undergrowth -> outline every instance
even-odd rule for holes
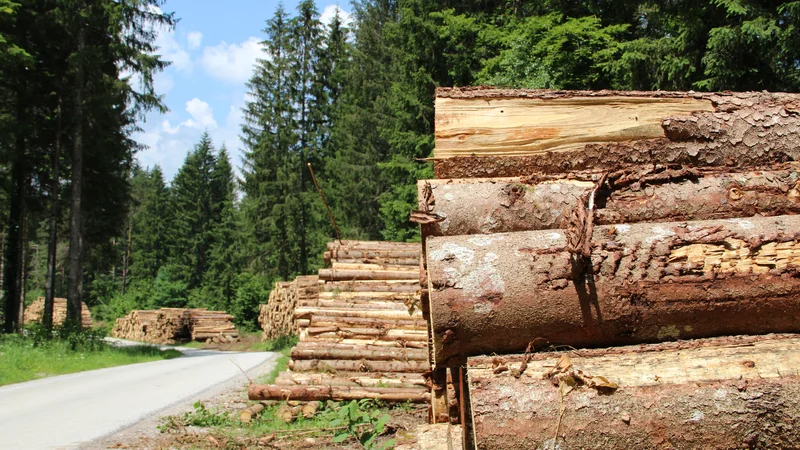
[[[238,417],[224,411],[208,408],[200,402],[194,404],[193,410],[180,416],[171,416],[164,418],[158,428],[163,433],[184,433],[186,427],[208,428],[211,433],[232,443],[241,442],[242,438],[261,438],[268,437],[279,440],[297,437],[325,437],[335,444],[354,443],[360,447],[369,450],[381,450],[393,448],[395,441],[382,435],[388,434],[387,425],[390,419],[388,412],[391,408],[382,402],[373,400],[352,401],[347,403],[325,401],[315,416],[311,418],[300,417],[289,423],[275,415],[283,403],[267,406],[260,415],[248,423],[241,422]]]
[[[37,325],[26,329],[25,335],[0,335],[0,385],[4,385],[32,380],[45,377],[143,362],[174,358],[181,355],[177,350],[164,351],[152,346],[114,347],[103,340],[102,333],[94,330],[72,330],[65,328],[56,328],[50,332]]]

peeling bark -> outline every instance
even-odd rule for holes
[[[427,259],[431,307],[431,322],[435,367],[451,367],[464,363],[467,356],[485,353],[504,353],[523,350],[534,340],[576,347],[593,347],[736,334],[757,334],[800,331],[796,318],[800,313],[800,216],[781,217],[605,226],[594,229],[591,256],[587,261],[568,252],[565,232],[558,230],[535,231],[476,236],[432,237],[427,240]]]
[[[599,225],[626,223],[716,219],[760,215],[769,216],[800,213],[800,166],[793,163],[779,170],[763,170],[724,172],[717,170],[657,170],[620,173],[597,192],[594,223]],[[425,180],[418,182],[420,208],[427,207],[429,212],[443,218],[441,222],[421,225],[425,236],[481,234],[562,228],[565,220],[581,199],[593,189],[598,174],[587,173],[568,178],[562,177],[550,180],[516,178],[490,179]],[[423,206],[424,193],[428,188],[433,193]]]
[[[800,338],[793,335],[699,340],[686,345],[659,344],[602,350],[535,354],[522,375],[511,370],[498,372],[496,368],[501,364],[515,368],[521,363],[522,355],[470,358],[467,369],[471,407],[470,421],[478,449],[589,448],[659,449],[732,448],[800,448],[800,430],[797,426],[797,412],[800,407],[800,388],[797,368],[800,361]],[[598,383],[609,388],[598,389]]]

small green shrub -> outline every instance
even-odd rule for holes
[[[342,406],[337,410],[331,409],[330,412],[336,416],[330,423],[331,427],[337,428],[342,427],[342,429],[337,431],[333,438],[333,443],[340,443],[354,437],[366,450],[381,450],[394,447],[395,440],[389,440],[379,445],[376,440],[385,431],[386,425],[390,419],[390,415],[374,410],[370,411],[372,405],[369,400],[358,401],[354,400],[346,405]]]

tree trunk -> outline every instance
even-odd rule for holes
[[[26,138],[22,124],[25,120],[25,85],[18,87],[17,98],[17,118],[18,122],[14,153],[11,170],[11,193],[9,201],[9,212],[5,271],[4,277],[5,287],[5,317],[4,332],[9,333],[22,332],[22,322],[20,318],[22,314],[21,305],[23,300],[22,293],[23,270],[24,262],[24,231],[26,211],[26,200],[28,180],[28,170],[26,161],[27,145]]]
[[[605,226],[595,228],[591,235],[589,265],[581,256],[569,251],[577,231],[548,230],[477,236],[432,237],[426,240],[434,362],[437,367],[461,365],[469,355],[522,351],[533,341],[577,347],[591,347],[736,334],[753,334],[800,331],[800,325],[794,318],[800,315],[800,279],[795,276],[800,265],[800,215],[691,222]]]
[[[80,315],[82,298],[83,270],[83,214],[82,203],[83,165],[84,148],[83,137],[83,113],[84,73],[83,62],[79,61],[75,76],[75,96],[73,141],[71,176],[71,201],[70,224],[69,259],[67,321],[70,326],[81,327]],[[78,26],[77,53],[82,56],[85,47],[86,35],[85,25],[81,22]],[[78,10],[81,11],[82,3],[78,2]]]
[[[608,224],[716,219],[760,215],[800,214],[800,183],[797,179],[798,163],[789,163],[777,170],[766,170],[723,172],[718,169],[670,170],[651,170],[623,172],[612,175],[597,193],[594,224]],[[420,209],[439,216],[443,221],[421,225],[425,236],[481,234],[561,228],[570,214],[594,188],[599,175],[586,174],[581,177],[561,177],[550,180],[533,180],[522,178],[500,179],[428,180],[418,182]]]
[[[291,370],[299,372],[330,371],[336,372],[340,371],[355,372],[377,372],[422,373],[430,369],[430,367],[427,361],[381,361],[359,360],[330,360],[315,359],[311,360],[294,360],[289,362],[288,366]]]
[[[358,292],[401,292],[412,293],[419,290],[418,280],[362,280],[340,281],[329,281],[320,286],[320,292],[341,292],[345,291]]]
[[[471,411],[467,416],[473,427],[477,449],[521,449],[544,448],[594,449],[601,448],[616,449],[777,448],[800,448],[800,430],[795,424],[800,401],[800,386],[797,368],[800,363],[800,339],[796,335],[763,337],[735,337],[588,351],[507,356],[470,358],[467,368]],[[520,375],[519,366],[528,358],[525,369]]]
[[[797,114],[799,96],[792,94],[749,93],[722,94],[666,92],[587,92],[468,89],[441,89],[437,91],[435,170],[436,178],[506,177],[523,176],[535,173],[560,173],[579,170],[613,170],[630,166],[678,164],[696,166],[728,166],[749,167],[777,162],[800,160],[800,118]]]
[[[417,389],[397,388],[326,386],[287,386],[250,384],[248,391],[249,400],[282,400],[311,401],[320,401],[324,400],[343,401],[367,399],[377,399],[392,402],[403,402],[410,401],[416,403],[426,403],[431,395],[422,388]]]
[[[59,214],[58,202],[59,198],[60,174],[61,144],[62,122],[62,112],[61,108],[62,102],[60,91],[58,95],[55,144],[52,160],[53,175],[50,188],[51,201],[50,208],[48,244],[44,310],[42,322],[47,331],[51,329],[53,324],[53,309],[55,293],[55,282],[57,258],[57,230]]]
[[[124,295],[126,289],[128,274],[129,261],[131,250],[132,228],[132,218],[127,229],[127,236],[125,249],[123,255],[122,281],[121,284],[121,294]]]

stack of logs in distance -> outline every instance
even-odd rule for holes
[[[294,317],[294,310],[299,305],[311,304],[316,301],[319,287],[319,276],[300,276],[291,282],[276,282],[269,296],[268,303],[260,305],[260,311],[258,320],[263,330],[262,341],[272,340],[282,336],[295,335],[299,333],[298,324]]]
[[[424,374],[429,371],[427,329],[419,308],[419,259],[421,248],[419,244],[354,241],[330,242],[324,257],[331,267],[319,270],[319,292],[315,298],[299,299],[294,314],[301,341],[292,349],[289,370],[280,374],[274,385],[251,385],[249,395],[251,400],[289,400],[304,401],[327,400],[344,401],[370,398],[396,402],[428,402],[430,397]]]
[[[736,447],[793,448],[800,446],[800,429],[793,424],[800,402],[797,367],[800,339],[795,335],[772,335],[800,332],[800,175],[800,95],[752,93],[607,92],[527,91],[479,88],[445,89],[437,91],[435,179],[418,182],[419,204],[411,219],[421,225],[424,245],[423,306],[431,328],[434,378],[445,379],[447,371],[465,388],[449,396],[459,398],[459,418],[464,426],[465,448],[732,448]],[[438,412],[448,412],[447,396],[441,392],[432,400]]]
[[[44,297],[40,297],[25,309],[23,318],[24,324],[37,323],[41,323],[44,313],[45,301]],[[54,298],[53,307],[53,324],[59,326],[63,325],[66,320],[67,312],[67,299],[63,298]],[[85,303],[81,301],[81,324],[83,328],[92,328],[93,322],[90,311]]]
[[[234,317],[222,311],[209,311],[205,309],[162,308],[158,310],[134,310],[124,317],[118,318],[112,331],[112,337],[156,344],[170,344],[190,340],[194,340],[218,343],[228,343],[238,340],[238,333],[233,322]]]

